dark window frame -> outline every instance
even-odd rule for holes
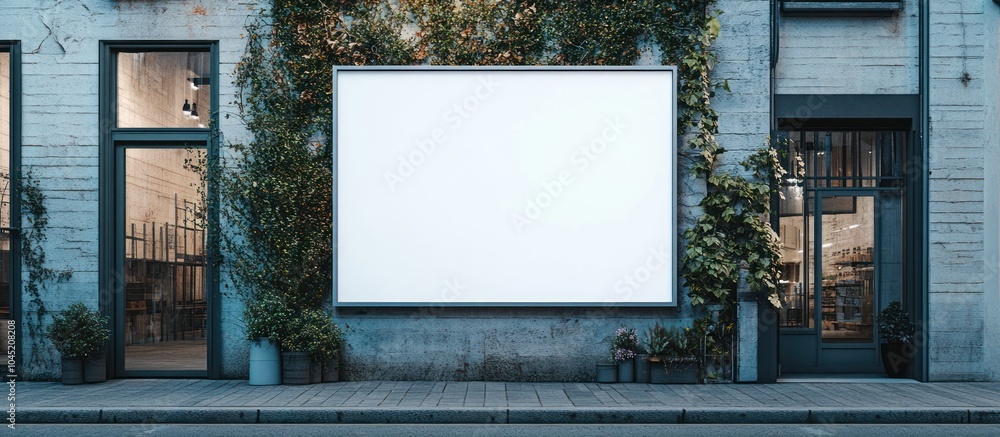
[[[905,1],[901,0],[855,0],[851,1],[833,0],[781,0],[781,14],[788,16],[871,16],[880,17],[889,16],[899,13],[904,9]]]
[[[117,54],[121,52],[184,52],[201,51],[210,53],[211,83],[218,84],[220,75],[219,42],[206,40],[178,41],[115,41],[100,41],[99,62],[100,69],[99,92],[100,136],[99,141],[99,270],[101,312],[113,320],[112,335],[107,345],[109,353],[108,377],[206,377],[217,380],[221,375],[221,307],[217,264],[209,259],[206,275],[206,300],[209,324],[207,337],[207,371],[124,370],[124,320],[117,315],[125,305],[118,293],[120,277],[116,277],[118,228],[117,223],[118,194],[122,189],[117,181],[119,160],[117,154],[122,147],[160,144],[169,147],[182,147],[186,144],[196,144],[205,146],[210,166],[218,159],[220,135],[218,131],[219,97],[219,86],[211,86],[210,123],[204,128],[117,128]],[[206,206],[211,226],[219,223],[218,208],[218,194],[210,184]]]
[[[926,247],[929,236],[926,224],[927,199],[924,194],[929,178],[929,169],[925,162],[926,151],[920,121],[920,95],[776,94],[773,98],[772,118],[777,131],[810,130],[892,130],[908,132],[907,151],[903,158],[903,192],[905,205],[903,241],[912,243],[912,249],[904,249],[904,263],[910,267],[903,269],[907,285],[905,291],[906,309],[917,323],[927,324],[928,287],[924,273],[927,262]],[[910,374],[918,380],[926,380],[929,357],[928,349],[923,346],[917,348],[917,354],[910,367]],[[771,225],[777,229],[778,223],[778,214],[774,214]],[[772,200],[772,205],[777,209],[778,199],[776,195]]]
[[[10,226],[0,231],[8,234],[10,238],[10,253],[8,261],[8,267],[10,274],[9,289],[2,292],[9,293],[9,302],[10,320],[14,320],[16,336],[14,345],[15,359],[14,367],[20,371],[23,360],[22,338],[25,333],[22,317],[21,274],[21,241],[20,225],[21,221],[20,180],[22,133],[21,128],[22,122],[21,53],[20,40],[0,40],[0,52],[9,54],[10,91],[9,114],[9,140],[10,216]]]

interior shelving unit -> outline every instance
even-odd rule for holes
[[[126,249],[125,268],[125,316],[126,322],[125,345],[199,339],[205,338],[206,306],[204,291],[206,264],[204,249],[205,234],[204,227],[197,223],[194,212],[195,203],[184,200],[174,198],[174,223],[129,224],[125,238]]]
[[[874,280],[873,247],[856,247],[831,254],[833,263],[838,269],[837,273],[823,278],[822,286],[821,311],[824,331],[833,331],[837,336],[852,337],[870,337],[873,329],[871,308],[873,308]],[[825,332],[824,337],[833,337],[833,333]]]

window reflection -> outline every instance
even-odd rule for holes
[[[125,128],[205,128],[210,120],[211,96],[211,65],[209,52],[118,52],[117,57],[117,126]]]

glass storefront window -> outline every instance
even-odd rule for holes
[[[779,202],[779,233],[782,250],[782,277],[779,283],[779,294],[782,300],[781,326],[791,328],[818,328],[825,343],[870,343],[874,341],[873,318],[878,302],[896,298],[901,292],[902,226],[902,153],[906,138],[905,132],[880,131],[799,131],[784,133],[787,141],[786,169],[799,177],[786,180],[781,187],[782,197]]]
[[[204,128],[209,124],[211,103],[211,71],[210,52],[118,52],[117,57],[117,126],[121,128]]]

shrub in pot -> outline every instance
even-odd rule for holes
[[[293,315],[282,325],[281,344],[284,351],[282,355],[284,369],[283,376],[285,384],[305,384],[311,381],[314,362],[321,366],[326,361],[333,358],[339,349],[342,333],[340,329],[324,311],[317,309],[304,309]]]
[[[877,321],[881,340],[880,349],[883,366],[888,376],[896,378],[905,376],[914,351],[912,341],[915,331],[916,325],[910,321],[908,313],[903,310],[900,301],[893,301],[878,314]]]
[[[653,366],[650,376],[650,382],[661,383],[695,383],[699,382],[697,353],[699,348],[699,343],[696,332],[687,327],[681,329],[676,327],[668,329],[656,326],[655,341],[651,340],[656,346],[659,352],[658,357],[661,365]]]
[[[243,316],[246,327],[247,338],[250,342],[249,385],[273,385],[281,383],[281,358],[278,341],[280,337],[281,327],[291,316],[290,310],[278,294],[270,292],[261,292],[255,298],[247,303],[244,309]]]
[[[62,356],[62,379],[64,384],[79,384],[85,381],[84,375],[89,374],[86,382],[99,382],[106,379],[106,361],[104,347],[110,337],[109,320],[96,311],[90,311],[83,302],[70,305],[67,309],[56,314],[47,330],[47,335]]]
[[[648,328],[643,335],[643,343],[648,356],[649,365],[646,368],[645,380],[651,383],[663,383],[663,377],[664,371],[662,359],[668,346],[667,329],[656,322],[653,327]]]

